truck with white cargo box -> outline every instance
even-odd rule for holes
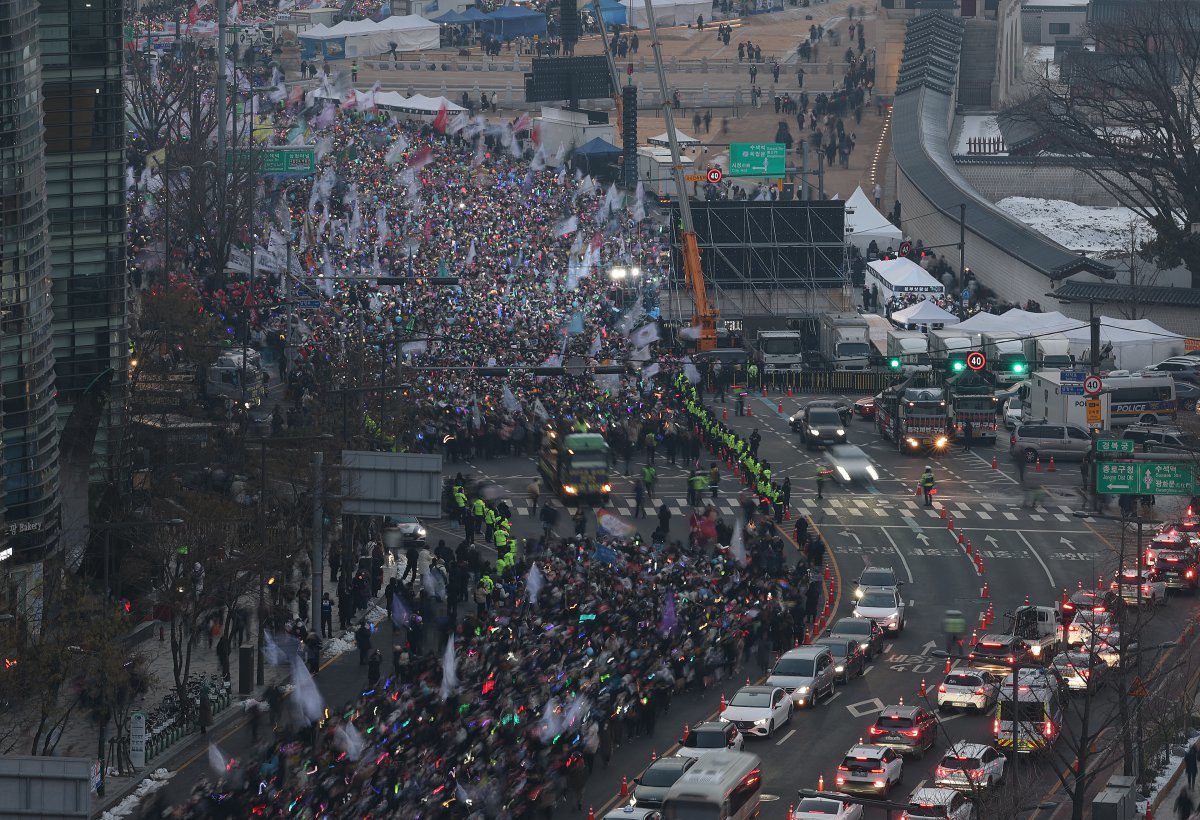
[[[1041,421],[1087,427],[1086,402],[1088,397],[1084,395],[1082,381],[1063,381],[1060,371],[1036,371],[1030,375],[1028,391],[1023,393],[1023,421]],[[1100,397],[1103,419],[1109,419],[1109,395],[1103,392]]]
[[[1024,339],[1020,334],[1006,331],[987,331],[980,334],[982,350],[987,360],[987,369],[996,376],[997,383],[1003,385],[1013,384],[1024,379],[1029,369],[1024,350]]]
[[[831,369],[841,371],[859,371],[866,370],[870,363],[871,348],[869,323],[856,313],[833,313],[822,315],[820,319],[820,349],[825,362]]]
[[[968,331],[951,327],[939,329],[931,329],[928,334],[928,351],[931,362],[935,367],[947,368],[949,360],[954,359],[965,360],[966,356],[970,351],[979,349],[979,336]]]
[[[799,371],[803,369],[803,334],[797,330],[759,330],[752,341],[752,356],[760,365],[764,373]]]
[[[897,358],[901,359],[901,372],[908,373],[922,371],[928,371],[932,370],[929,353],[929,340],[924,332],[894,329],[887,332],[887,344],[886,355],[888,359]]]
[[[1025,337],[1023,341],[1024,354],[1030,370],[1072,370],[1075,365],[1075,360],[1070,351],[1070,340],[1061,335]]]

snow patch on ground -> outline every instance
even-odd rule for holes
[[[959,118],[960,122],[953,152],[954,155],[967,155],[969,151],[968,140],[977,138],[992,139],[1001,137],[1001,132],[996,117],[992,115],[965,115]]]
[[[326,642],[323,648],[323,656],[330,657],[347,652],[354,651],[356,648],[352,638],[348,636],[347,632],[347,636],[343,636],[332,639]]]
[[[1053,81],[1059,80],[1059,66],[1054,62],[1055,46],[1037,45],[1025,45],[1026,79],[1047,78]]]
[[[1131,222],[1135,227],[1138,244],[1153,239],[1154,234],[1145,221],[1128,208],[1114,207],[1081,206],[1068,201],[1023,197],[1009,197],[996,202],[997,206],[1011,216],[1074,252],[1087,252],[1091,254],[1126,254],[1131,244],[1130,235]]]
[[[1147,807],[1154,801],[1161,790],[1165,788],[1167,784],[1183,764],[1183,756],[1187,746],[1196,742],[1197,733],[1189,731],[1187,743],[1178,747],[1178,753],[1173,751],[1167,764],[1152,784],[1150,797],[1144,800],[1138,800],[1136,804],[1139,816],[1144,816]],[[1160,806],[1160,810],[1165,813],[1169,811],[1173,812],[1173,807]]]
[[[111,809],[103,812],[101,820],[118,820],[132,816],[145,798],[163,788],[175,774],[164,768],[159,768],[154,771],[138,785],[136,789],[119,803]]]

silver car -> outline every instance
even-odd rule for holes
[[[1086,428],[1076,425],[1051,423],[1043,421],[1031,421],[1018,424],[1011,434],[1009,452],[1013,459],[1019,458],[1029,463],[1054,457],[1060,460],[1073,459],[1082,460],[1092,445],[1091,435]]]
[[[832,695],[836,685],[835,661],[828,647],[816,645],[795,648],[784,653],[779,659],[767,679],[767,685],[783,687],[797,708],[812,707],[824,696]]]

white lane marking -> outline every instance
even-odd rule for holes
[[[889,643],[884,646],[884,654],[889,654],[893,651],[894,644]]]
[[[875,668],[874,665],[865,668],[863,672],[864,676],[869,673]]]
[[[1015,521],[1019,518],[1015,513],[1009,512],[1004,512],[1003,514],[1005,518],[1011,521]]]
[[[832,695],[828,698],[827,703],[837,699],[843,692],[839,690]]]
[[[797,729],[791,729],[783,738],[776,743],[777,746],[780,746],[797,733]]]
[[[977,511],[978,517],[984,520],[991,520],[991,515],[986,512],[981,511]]]
[[[910,584],[914,583],[914,576],[910,567],[904,555],[887,529],[883,529],[883,533],[900,559],[904,567]]]
[[[965,712],[958,712],[954,714],[946,717],[938,715],[935,716],[940,725],[957,719],[965,716]]]
[[[995,506],[989,503],[981,503],[981,508],[986,511],[990,513],[991,512],[995,512],[996,510]]]
[[[1052,591],[1056,587],[1055,581],[1048,567],[1031,543],[1020,530],[1015,530],[1017,534],[1043,569],[1045,573]]]
[[[1087,530],[1051,528],[1047,529],[1039,528],[1029,528],[1023,527],[1019,529],[1004,527],[998,527],[990,531],[1009,533],[1018,531],[1036,533],[1057,533],[1061,535],[1070,534],[1087,534],[1092,531]],[[867,528],[885,530],[893,529],[910,530],[916,532],[925,531],[914,522],[910,525],[898,525],[855,523],[837,523],[836,526],[840,528]]]

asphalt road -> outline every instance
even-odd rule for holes
[[[888,704],[917,702],[922,679],[931,692],[941,680],[945,662],[929,654],[942,643],[941,620],[945,609],[961,609],[971,626],[991,602],[998,617],[1026,600],[1051,606],[1065,590],[1112,577],[1121,543],[1119,525],[1103,518],[1080,518],[1073,513],[1082,506],[1077,463],[1039,476],[1050,496],[1036,508],[1025,508],[1012,461],[1000,450],[997,469],[992,469],[992,448],[927,457],[904,456],[876,435],[872,423],[856,420],[850,425],[849,438],[871,456],[880,471],[880,480],[865,488],[827,487],[824,501],[817,501],[814,475],[821,452],[806,450],[788,429],[786,417],[816,396],[789,398],[754,398],[752,418],[737,418],[730,403],[730,424],[747,433],[756,426],[764,437],[759,454],[772,462],[774,476],[793,478],[793,512],[804,511],[829,542],[842,590],[840,616],[849,614],[849,591],[865,565],[890,565],[904,581],[907,627],[866,672],[813,710],[798,714],[791,727],[774,738],[746,743],[764,762],[764,818],[784,818],[798,788],[815,788],[821,774],[830,786],[844,750],[865,736],[875,714]],[[714,716],[722,694],[729,696],[754,673],[745,670],[705,692],[679,695],[653,735],[625,742],[606,769],[598,763],[585,792],[582,812],[564,806],[556,816],[585,818],[589,805],[600,811],[617,806],[622,777],[632,780],[656,754],[670,753],[684,725]],[[492,480],[508,490],[517,537],[540,535],[540,523],[529,514],[526,488],[537,469],[532,458],[510,458],[445,466],[447,475],[460,471]],[[892,800],[904,801],[912,790],[931,781],[942,751],[951,741],[991,741],[991,717],[955,713],[942,716],[938,743],[923,759],[905,761],[903,782],[892,792]],[[1069,817],[1070,806],[1056,782],[1062,759],[1022,762],[1013,778],[1024,803],[1059,802],[1058,808],[1023,814],[1040,819]],[[1142,646],[1174,640],[1197,611],[1197,599],[1172,595],[1169,604],[1149,617],[1142,634]],[[660,451],[658,498],[673,510],[671,538],[687,538],[685,469],[665,464]],[[332,660],[317,680],[331,704],[352,697],[364,680],[355,655]],[[179,772],[168,787],[171,798],[183,799],[206,765],[202,752]],[[619,473],[613,475],[614,496],[609,508],[632,519],[632,480]],[[925,509],[915,487],[925,462],[933,467],[939,491],[934,509]],[[249,736],[245,728],[234,727],[218,737],[223,750],[235,756],[248,752]],[[735,516],[737,480],[724,475],[718,508],[725,516]],[[431,544],[444,537],[453,547],[462,530],[444,521],[428,523]],[[1177,665],[1189,650],[1183,644],[1146,660],[1167,669]],[[958,543],[959,531],[983,557],[983,573]],[[1097,699],[1097,711],[1109,716],[1116,696],[1111,690]],[[652,511],[635,523],[647,537],[657,522]],[[1098,741],[1098,749],[1121,741],[1114,727]],[[1076,698],[1062,742],[1066,744],[1079,710]],[[560,532],[572,527],[568,515],[561,516]],[[1156,511],[1165,516],[1169,508],[1165,502]],[[990,598],[980,598],[985,581]]]

